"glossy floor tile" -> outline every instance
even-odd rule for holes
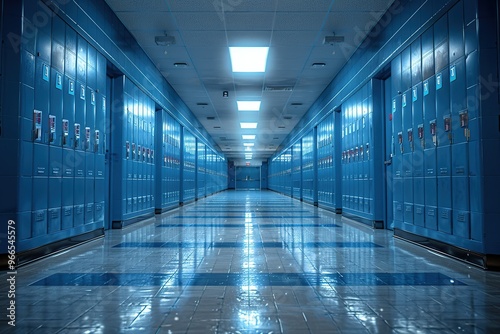
[[[16,285],[17,320],[15,329],[8,327],[5,319],[0,319],[1,333],[500,333],[500,273],[486,271],[393,238],[391,231],[373,229],[330,212],[271,192],[227,191],[223,192],[121,230],[107,231],[103,238],[19,268]],[[6,279],[1,280],[3,292]]]

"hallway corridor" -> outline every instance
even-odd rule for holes
[[[485,271],[394,238],[391,230],[376,230],[333,213],[269,191],[225,191],[124,229],[106,231],[105,237],[19,268],[17,277],[17,333],[307,333],[500,333],[500,273]],[[0,333],[16,332],[10,328]]]

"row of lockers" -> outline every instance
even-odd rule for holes
[[[390,61],[390,70],[377,75],[385,79],[371,79],[348,97],[316,126],[315,162],[318,205],[335,209],[341,208],[343,213],[374,223],[385,221],[386,226],[482,253],[488,248],[490,253],[498,252],[490,235],[485,235],[485,230],[495,230],[485,218],[495,212],[486,193],[486,178],[496,183],[494,167],[485,162],[487,147],[497,147],[498,135],[498,91],[489,83],[498,75],[497,54],[495,45],[485,37],[479,40],[479,27],[483,27],[482,34],[488,34],[486,27],[494,28],[491,20],[478,19],[474,1],[458,1],[433,24]],[[270,188],[290,196],[287,185],[294,170],[295,152],[288,147],[270,161]],[[301,139],[289,144],[291,148],[309,141],[307,132]],[[304,170],[298,169],[292,180],[305,180],[298,173]],[[297,193],[307,185],[293,183]],[[479,59],[490,60],[483,64]]]
[[[394,226],[401,229],[419,229],[432,231],[438,235],[450,235],[462,246],[483,240],[482,225],[480,219],[482,208],[479,202],[480,172],[478,164],[480,132],[478,125],[480,121],[478,87],[480,75],[478,59],[477,22],[474,18],[467,19],[463,2],[459,2],[392,62],[392,133],[394,140],[393,158],[394,190],[393,194]]]
[[[21,46],[17,58],[6,71],[18,71],[18,84],[5,83],[8,88],[21,87],[18,91],[11,90],[20,97],[3,100],[4,110],[19,110],[19,126],[7,126],[3,128],[3,137],[19,141],[19,151],[12,152],[12,156],[20,156],[19,170],[4,170],[2,175],[19,175],[5,177],[5,186],[22,189],[21,195],[2,200],[2,212],[10,212],[15,208],[18,222],[22,222],[17,237],[19,251],[24,251],[105,227],[105,214],[107,207],[111,208],[111,219],[121,221],[178,205],[182,201],[195,199],[225,189],[227,185],[227,173],[224,159],[208,147],[198,158],[210,158],[205,167],[199,169],[195,178],[193,165],[201,161],[195,156],[197,140],[194,136],[187,139],[180,137],[182,128],[171,116],[163,136],[159,137],[165,144],[155,142],[156,123],[156,105],[150,98],[129,80],[124,78],[114,79],[114,88],[121,86],[121,91],[113,91],[115,99],[112,106],[108,98],[110,90],[106,81],[107,60],[71,28],[55,15],[49,24],[43,26]],[[114,187],[108,192],[109,181],[106,177],[106,159],[112,160],[113,169],[110,174]],[[181,167],[181,139],[191,143],[188,151],[183,152],[187,159]],[[190,182],[182,183],[181,171],[185,172]],[[203,187],[198,182],[196,195],[194,179],[203,181]],[[15,72],[3,77],[16,78]],[[163,174],[157,174],[157,166],[161,167]],[[112,145],[107,146],[109,133]],[[184,188],[185,200],[179,191]],[[165,190],[160,195],[156,192],[161,188]],[[112,116],[107,112],[110,108],[114,111]]]
[[[374,146],[373,111],[373,89],[371,82],[345,102],[340,113],[332,113],[319,123],[315,128],[286,150],[271,161],[269,168],[270,172],[269,179],[270,189],[290,195],[286,186],[291,176],[293,187],[293,196],[302,200],[359,217],[372,222],[378,222],[382,220],[382,201],[376,197],[376,186],[374,176],[374,161],[380,162],[382,156],[376,158],[370,154],[370,147]],[[377,116],[377,124],[376,131],[381,131],[381,116]],[[347,158],[345,152],[358,150],[358,153]],[[360,147],[367,149],[360,155]]]
[[[20,159],[18,178],[10,178],[13,187],[22,189],[19,198],[5,199],[4,203],[6,210],[16,207],[23,226],[19,228],[18,241],[20,250],[33,248],[45,243],[94,230],[104,222],[105,155],[106,93],[106,59],[59,18],[55,17],[34,34],[26,35],[25,43],[21,43],[17,58],[6,71],[19,71],[20,75],[17,84],[8,83],[12,89],[17,86],[19,99],[10,96],[3,102],[7,110],[19,110],[19,127],[10,127],[2,134],[7,138],[18,138]],[[6,77],[17,77],[12,73],[6,73]],[[9,202],[16,201],[17,205]]]
[[[123,104],[115,101],[115,110],[112,114],[112,124],[117,124],[114,128],[112,139],[113,156],[112,169],[112,189],[122,197],[114,197],[115,202],[112,208],[112,221],[115,226],[122,226],[141,217],[164,211],[207,195],[227,188],[227,168],[225,168],[225,160],[204,144],[187,129],[179,124],[167,111],[161,109],[157,110],[154,101],[143,92],[128,78],[121,76],[113,79],[113,93],[116,101],[121,101],[123,96]],[[146,158],[133,159],[135,155],[130,153],[131,142],[146,148]]]

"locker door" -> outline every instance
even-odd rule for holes
[[[385,116],[384,120],[385,136],[385,155],[384,159],[385,163],[386,187],[385,191],[386,195],[386,203],[385,224],[386,228],[392,230],[394,229],[393,206],[393,172],[392,161],[394,142],[393,144],[392,121],[391,77],[384,80],[384,110]]]

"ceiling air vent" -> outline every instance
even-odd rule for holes
[[[292,118],[292,116],[284,116],[283,118],[287,120],[291,120]]]
[[[271,92],[286,92],[293,91],[293,87],[291,86],[267,86],[263,89],[266,91]]]
[[[292,105],[290,106],[300,106],[304,104],[299,102],[294,102],[290,104]]]
[[[208,120],[215,120],[215,117],[213,116],[209,116],[205,118]]]
[[[333,35],[327,36],[324,37],[323,44],[328,44],[333,45],[337,43],[341,43],[344,42],[344,36],[336,36],[334,33]]]

